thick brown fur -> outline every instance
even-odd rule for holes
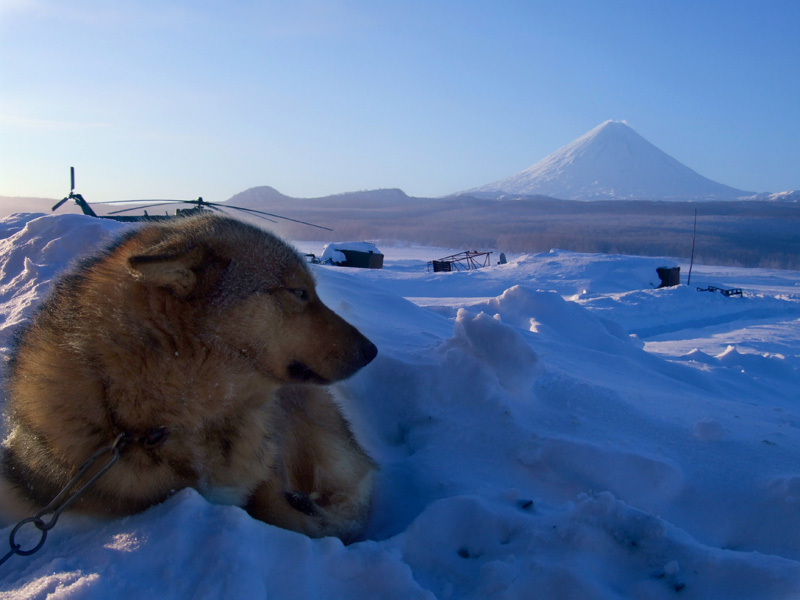
[[[121,459],[73,507],[84,512],[114,516],[138,512],[186,487],[194,487],[212,500],[244,506],[258,519],[313,536],[337,535],[347,540],[358,533],[368,513],[374,464],[359,444],[324,385],[350,376],[375,358],[375,346],[320,301],[306,263],[290,246],[265,231],[225,217],[198,217],[140,228],[60,280],[18,342],[7,379],[7,410],[12,432],[4,444],[3,475],[34,511],[50,501],[91,454],[125,433]],[[155,436],[161,443],[155,447],[140,441]]]

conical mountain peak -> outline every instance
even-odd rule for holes
[[[697,199],[732,199],[752,194],[707,179],[660,150],[633,130],[626,122],[608,120],[527,169],[497,182],[471,190],[466,193],[524,195],[541,195],[574,200],[628,199],[684,200]]]

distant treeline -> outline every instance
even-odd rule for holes
[[[748,202],[564,201],[549,199],[508,200],[483,200],[466,197],[431,199],[400,197],[375,203],[363,194],[353,199],[347,195],[318,199],[276,198],[253,207],[334,228],[333,233],[285,222],[270,226],[280,234],[291,239],[347,240],[398,241],[472,250],[493,249],[510,252],[544,252],[554,248],[583,252],[690,258],[694,217],[697,209],[697,229],[695,259],[698,263],[750,267],[800,269],[800,205],[794,203]]]
[[[284,196],[270,188],[262,187],[244,191],[230,200],[231,204],[257,209],[334,228],[331,232],[285,221],[273,224],[258,220],[260,225],[270,227],[285,238],[299,240],[340,241],[407,242],[466,250],[495,250],[509,252],[546,252],[553,248],[582,252],[690,258],[694,215],[697,210],[696,262],[703,264],[800,270],[800,203],[759,201],[672,202],[662,201],[563,201],[544,197],[513,200],[478,199],[466,196],[437,199],[412,198],[397,190],[380,190],[350,193],[314,199],[300,199]],[[49,212],[54,199],[0,199],[0,209],[8,203],[8,213],[22,210]],[[100,213],[110,209],[101,204],[94,207]],[[62,211],[78,212],[77,207],[69,206]]]

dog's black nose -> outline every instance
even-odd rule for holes
[[[365,366],[371,362],[378,354],[378,348],[372,342],[365,338],[365,343],[362,348],[362,355],[364,360],[363,365]]]

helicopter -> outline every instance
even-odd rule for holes
[[[52,211],[55,211],[68,201],[73,200],[85,215],[97,218],[114,220],[122,222],[142,222],[165,221],[216,211],[223,212],[223,208],[238,210],[276,224],[275,218],[289,221],[329,231],[334,231],[327,227],[259,210],[206,201],[201,196],[194,200],[172,200],[149,204],[149,208],[173,204],[185,204],[194,205],[190,208],[177,208],[173,214],[157,215],[149,215],[145,209],[143,215],[121,215],[120,213],[138,209],[141,207],[133,207],[110,212],[106,215],[98,215],[80,193],[75,193],[75,167],[70,167],[71,186],[69,195],[65,197],[52,207]],[[97,204],[131,203],[136,202],[135,200],[101,202]]]

